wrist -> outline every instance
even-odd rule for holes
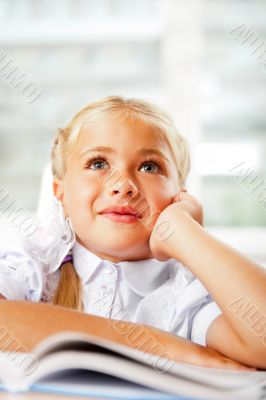
[[[192,233],[193,228],[196,226],[200,227],[200,225],[192,218],[190,214],[182,210],[177,210],[169,223],[169,234],[162,236],[161,241],[161,247],[164,253],[168,255],[170,258],[174,258],[181,261],[182,257],[182,252],[189,246],[191,246],[191,241],[193,236]]]

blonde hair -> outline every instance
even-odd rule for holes
[[[78,141],[79,135],[84,125],[91,127],[103,118],[112,118],[116,117],[125,118],[130,118],[132,121],[139,120],[152,127],[155,133],[162,135],[169,145],[175,160],[180,186],[184,185],[187,176],[190,169],[190,161],[189,146],[187,140],[179,134],[171,117],[165,112],[153,104],[142,100],[132,98],[128,99],[118,96],[109,96],[90,104],[77,113],[67,126],[63,129],[59,129],[54,139],[51,153],[53,178],[63,179],[67,166],[67,160],[74,144]],[[82,311],[81,292],[81,284],[78,276],[71,262],[67,262],[61,266],[60,280],[53,299],[53,304],[71,308]]]

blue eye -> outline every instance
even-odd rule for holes
[[[102,155],[98,154],[100,155],[95,156],[89,160],[87,162],[85,166],[86,169],[98,170],[102,170],[105,169],[104,164],[108,165],[107,159]],[[157,173],[161,172],[161,166],[156,160],[150,159],[141,164],[141,168],[145,167],[144,168],[144,172],[151,173]]]
[[[92,163],[93,166],[98,165],[104,164],[102,163],[106,161],[100,160],[98,160]],[[100,166],[99,168],[95,168],[97,169],[101,169]]]
[[[104,168],[99,167],[93,168],[90,167],[94,166],[99,165],[97,166],[104,164],[102,163],[106,163],[108,161],[103,157],[95,157],[93,158],[87,162],[86,166],[84,167],[89,168],[90,168],[94,170],[99,170]]]
[[[145,172],[160,172],[160,168],[158,164],[155,162],[146,162],[141,165],[145,166],[154,167],[157,169],[155,170],[153,169],[152,171],[149,167],[149,169],[145,169]]]

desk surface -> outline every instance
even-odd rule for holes
[[[86,397],[82,396],[82,397],[74,395],[72,396],[68,395],[68,396],[57,395],[53,393],[54,394],[40,393],[30,393],[16,394],[4,393],[0,393],[0,400],[47,400],[51,399],[60,400],[82,400],[86,399],[97,400],[106,400],[106,398],[102,398],[98,397],[97,398],[93,397]]]

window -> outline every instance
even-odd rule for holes
[[[111,94],[139,97],[156,102],[172,114],[180,131],[188,137],[191,148],[193,163],[187,186],[204,204],[206,227],[224,240],[230,240],[244,252],[246,235],[250,234],[252,238],[248,253],[266,263],[265,245],[266,201],[265,165],[266,139],[265,89],[266,77],[266,27],[264,19],[266,4],[260,1],[245,2],[221,0],[198,0],[190,2],[183,0],[56,0],[0,0],[0,186],[25,209],[34,214],[37,206],[42,173],[49,160],[51,141],[56,129],[64,125],[78,109],[93,100]],[[28,82],[34,82],[39,95],[34,102],[29,102],[29,87],[23,96],[18,90],[24,73]],[[6,68],[4,60],[10,62]]]

